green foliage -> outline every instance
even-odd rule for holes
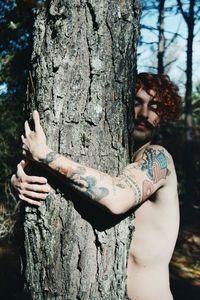
[[[28,66],[30,59],[30,44],[32,27],[33,21],[32,10],[27,1],[18,1],[16,0],[8,1],[5,0],[1,2],[0,9],[1,22],[0,39],[0,83],[1,84],[6,82],[9,93],[17,93],[25,91],[27,72]]]
[[[12,101],[9,96],[6,100],[6,96],[4,100],[0,102],[0,129],[1,127],[0,136],[0,167],[1,171],[0,176],[0,183],[3,184],[5,180],[13,171],[16,167],[16,163],[19,159],[21,150],[20,149],[20,133],[22,132],[23,120],[23,116],[22,112],[21,103],[17,101]]]
[[[0,3],[0,129],[0,166],[1,170],[0,177],[0,200],[4,197],[3,188],[7,179],[15,171],[17,162],[19,161],[21,154],[21,143],[20,136],[23,131],[24,114],[23,109],[26,97],[27,76],[29,68],[31,49],[31,39],[33,20],[33,9],[41,1],[25,0],[2,0]]]

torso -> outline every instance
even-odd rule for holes
[[[133,234],[133,239],[130,247],[128,265],[128,295],[131,300],[169,300],[173,299],[170,291],[169,282],[169,274],[168,267],[174,248],[178,234],[179,222],[179,206],[177,192],[177,181],[174,167],[172,167],[172,173],[169,177],[168,182],[163,188],[154,193],[153,198],[148,200],[137,209],[135,213],[135,230]]]

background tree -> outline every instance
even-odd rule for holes
[[[164,60],[165,44],[164,27],[164,15],[165,9],[164,11],[165,0],[160,0],[159,3],[159,9],[158,26],[159,35],[158,46],[158,52],[157,56],[158,60],[158,72],[159,74],[163,74],[164,72]]]
[[[200,155],[199,157],[200,149],[200,84],[199,82],[196,86],[194,91],[192,95],[192,119],[194,138],[194,151],[195,171],[196,179],[195,181],[196,185],[193,184],[195,197],[192,202],[193,206],[197,208],[199,204],[200,192]]]
[[[116,175],[129,160],[129,152],[131,148],[128,142],[129,131],[132,127],[132,105],[136,56],[136,43],[138,35],[138,26],[140,10],[139,1],[100,1],[94,0],[74,1],[64,0],[62,1],[47,1],[45,7],[37,12],[34,27],[34,41],[32,59],[32,82],[29,86],[29,110],[37,108],[41,115],[43,125],[47,134],[49,146],[58,152],[71,158],[111,174]],[[67,186],[51,174],[33,164],[30,172],[46,176],[54,190],[45,203],[40,209],[26,208],[24,228],[25,234],[26,266],[26,277],[27,287],[31,292],[33,299],[105,299],[109,300],[126,299],[126,281],[127,259],[132,230],[132,216],[115,217],[83,199],[71,192]]]
[[[155,38],[147,40],[145,35],[141,35],[140,43],[141,47],[143,45],[145,49],[144,51],[149,52],[149,55],[147,57],[148,63],[147,67],[143,62],[142,68],[146,67],[151,72],[164,73],[168,73],[171,66],[176,60],[177,53],[175,54],[173,49],[176,43],[177,37],[181,35],[178,33],[179,25],[171,32],[165,25],[165,19],[173,15],[177,14],[178,8],[171,5],[171,1],[160,0],[154,1],[149,1],[143,0],[143,12],[141,20],[141,28],[149,33],[149,34]],[[148,20],[154,20],[153,25],[151,21],[150,22],[146,22],[147,18]],[[145,55],[138,53],[143,56]]]
[[[186,205],[190,208],[192,207],[192,203],[195,197],[195,187],[196,175],[194,171],[195,170],[194,159],[194,143],[192,115],[192,77],[193,71],[192,73],[193,63],[193,41],[194,37],[195,17],[195,0],[189,1],[189,7],[188,11],[184,10],[183,4],[181,0],[177,0],[178,5],[181,13],[187,25],[188,32],[187,43],[186,69],[186,73],[185,96],[185,120],[186,130],[185,153],[185,195]]]
[[[194,162],[196,156],[195,152],[198,147],[194,144],[193,125],[192,99],[193,81],[192,77],[193,73],[193,68],[197,66],[193,61],[195,47],[195,40],[199,31],[198,21],[199,17],[200,5],[199,1],[176,1],[172,0],[168,1],[144,1],[144,10],[142,20],[142,26],[149,34],[142,32],[146,52],[148,53],[147,57],[149,65],[146,69],[151,71],[169,74],[172,80],[176,82],[180,88],[181,94],[185,94],[184,101],[184,114],[182,119],[177,125],[173,124],[161,131],[161,137],[165,144],[167,143],[166,134],[176,136],[175,141],[176,148],[169,145],[165,145],[174,155],[179,175],[180,189],[181,194],[185,199],[184,204],[191,207],[196,197],[193,192],[197,189],[196,176],[197,178],[196,169]],[[143,54],[141,54],[143,66],[139,64],[139,69],[144,71],[145,67]],[[185,52],[185,60],[180,63],[179,56],[184,57],[180,50],[184,46],[182,53]],[[156,61],[159,57],[158,67],[156,67]],[[158,25],[156,28],[156,18],[158,18]],[[171,24],[167,21],[169,17],[171,20]],[[181,150],[178,144],[182,145]],[[173,27],[170,25],[175,23]],[[162,45],[159,47],[156,45]],[[150,46],[148,41],[150,41]]]

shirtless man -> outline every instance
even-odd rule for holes
[[[125,168],[119,176],[115,177],[105,174],[91,168],[80,164],[54,152],[47,146],[46,137],[40,123],[38,111],[33,111],[33,117],[35,129],[31,130],[27,121],[25,123],[25,134],[22,138],[23,146],[23,154],[40,163],[46,165],[50,169],[63,175],[74,188],[88,197],[92,201],[96,201],[114,214],[122,214],[133,208],[136,216],[134,237],[130,247],[128,263],[128,294],[131,300],[173,300],[169,285],[169,272],[168,267],[174,248],[177,237],[179,225],[179,207],[177,191],[177,179],[173,161],[171,156],[166,149],[159,145],[152,144],[153,137],[162,120],[172,120],[177,118],[180,112],[180,97],[177,92],[176,86],[171,82],[167,76],[144,73],[138,75],[136,89],[135,112],[135,125],[133,136],[136,145],[132,163]],[[16,175],[13,175],[11,181],[18,193],[21,200],[33,205],[40,206],[41,200],[46,198],[50,189],[45,178],[25,175],[25,169],[26,162],[21,161],[18,166]]]

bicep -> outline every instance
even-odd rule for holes
[[[171,171],[170,171],[172,159],[168,152],[164,148],[160,147],[153,147],[153,146],[145,149],[142,156],[140,160],[126,167],[122,173],[119,177],[121,183],[125,184],[128,188],[132,190],[132,196],[134,200],[135,198],[133,205],[136,205],[147,199],[155,192],[160,188],[165,185],[167,181],[167,177],[170,175]]]

